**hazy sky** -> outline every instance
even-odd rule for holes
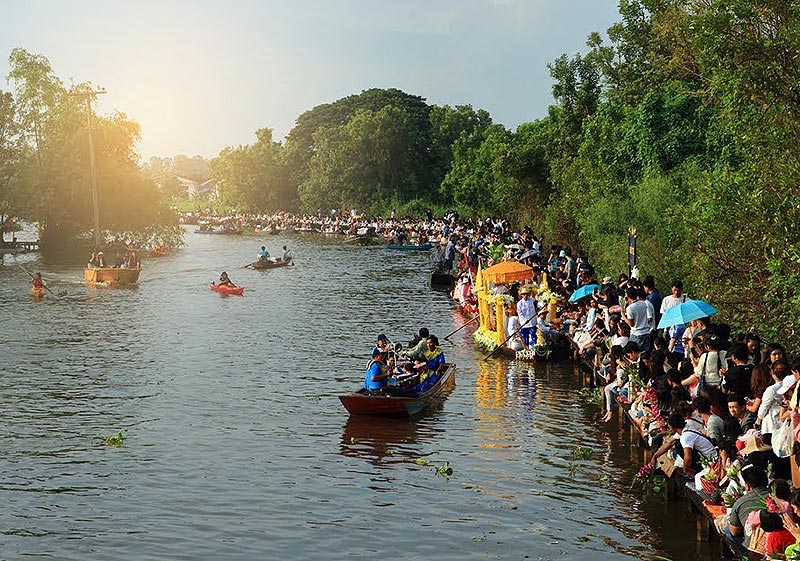
[[[551,82],[546,65],[562,53],[586,52],[585,41],[591,31],[603,32],[618,18],[617,0],[365,0],[85,1],[0,0],[0,89],[7,89],[8,55],[15,46],[46,56],[65,83],[89,81],[108,90],[97,105],[100,112],[122,111],[142,125],[141,156],[183,154],[213,157],[225,146],[253,143],[255,129],[270,126],[281,139],[305,110],[369,88],[398,88],[435,104],[467,104],[489,111],[494,120],[510,128],[545,115],[551,101]]]

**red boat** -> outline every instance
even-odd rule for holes
[[[243,294],[244,287],[240,286],[239,287],[235,287],[227,285],[218,285],[215,283],[211,283],[210,286],[211,289],[222,294],[231,295],[237,295],[242,296]]]
[[[431,406],[440,404],[449,394],[455,384],[455,377],[456,365],[452,363],[446,363],[445,368],[438,380],[429,390],[416,396],[403,397],[397,396],[370,394],[364,389],[347,395],[339,396],[340,400],[351,415],[363,415],[387,417],[410,417],[420,414]]]

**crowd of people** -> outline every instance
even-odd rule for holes
[[[729,326],[704,317],[658,329],[659,318],[670,309],[687,301],[681,280],[673,281],[670,294],[662,299],[650,277],[641,282],[622,276],[617,282],[604,277],[599,291],[576,305],[575,339],[582,358],[592,361],[603,389],[605,412],[602,421],[610,421],[615,407],[622,407],[647,437],[653,451],[649,463],[674,476],[687,478],[687,485],[711,504],[725,504],[729,508],[714,521],[719,531],[740,552],[762,558],[793,558],[793,545],[800,536],[800,490],[791,491],[794,443],[800,430],[800,417],[795,390],[800,374],[800,358],[790,361],[780,343],[764,344],[755,333],[733,334]]]

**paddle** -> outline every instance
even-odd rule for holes
[[[522,324],[508,337],[490,353],[486,356],[485,356],[483,360],[487,360],[493,356],[499,350],[513,337],[518,334],[520,330],[533,320],[537,318],[537,316],[534,316]]]
[[[455,330],[449,333],[447,336],[443,337],[443,340],[448,340],[450,336],[451,336],[459,331],[468,325],[479,319],[479,316],[476,316],[476,317],[463,324]]]
[[[53,293],[47,285],[43,283],[43,287],[49,292],[50,292],[53,297],[57,299],[61,299],[54,293]],[[18,264],[19,267],[25,272],[33,279],[35,279],[35,276],[25,269],[22,265]]]
[[[254,265],[258,263],[258,261],[247,264],[239,268],[250,268],[254,267]]]

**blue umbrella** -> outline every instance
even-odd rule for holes
[[[570,302],[574,302],[582,298],[591,295],[594,291],[599,291],[601,287],[596,284],[591,284],[589,285],[584,285],[576,289],[570,297],[569,300]]]
[[[690,321],[716,314],[719,311],[714,307],[706,302],[701,300],[686,300],[686,301],[670,308],[663,315],[658,325],[659,329],[687,323]]]

